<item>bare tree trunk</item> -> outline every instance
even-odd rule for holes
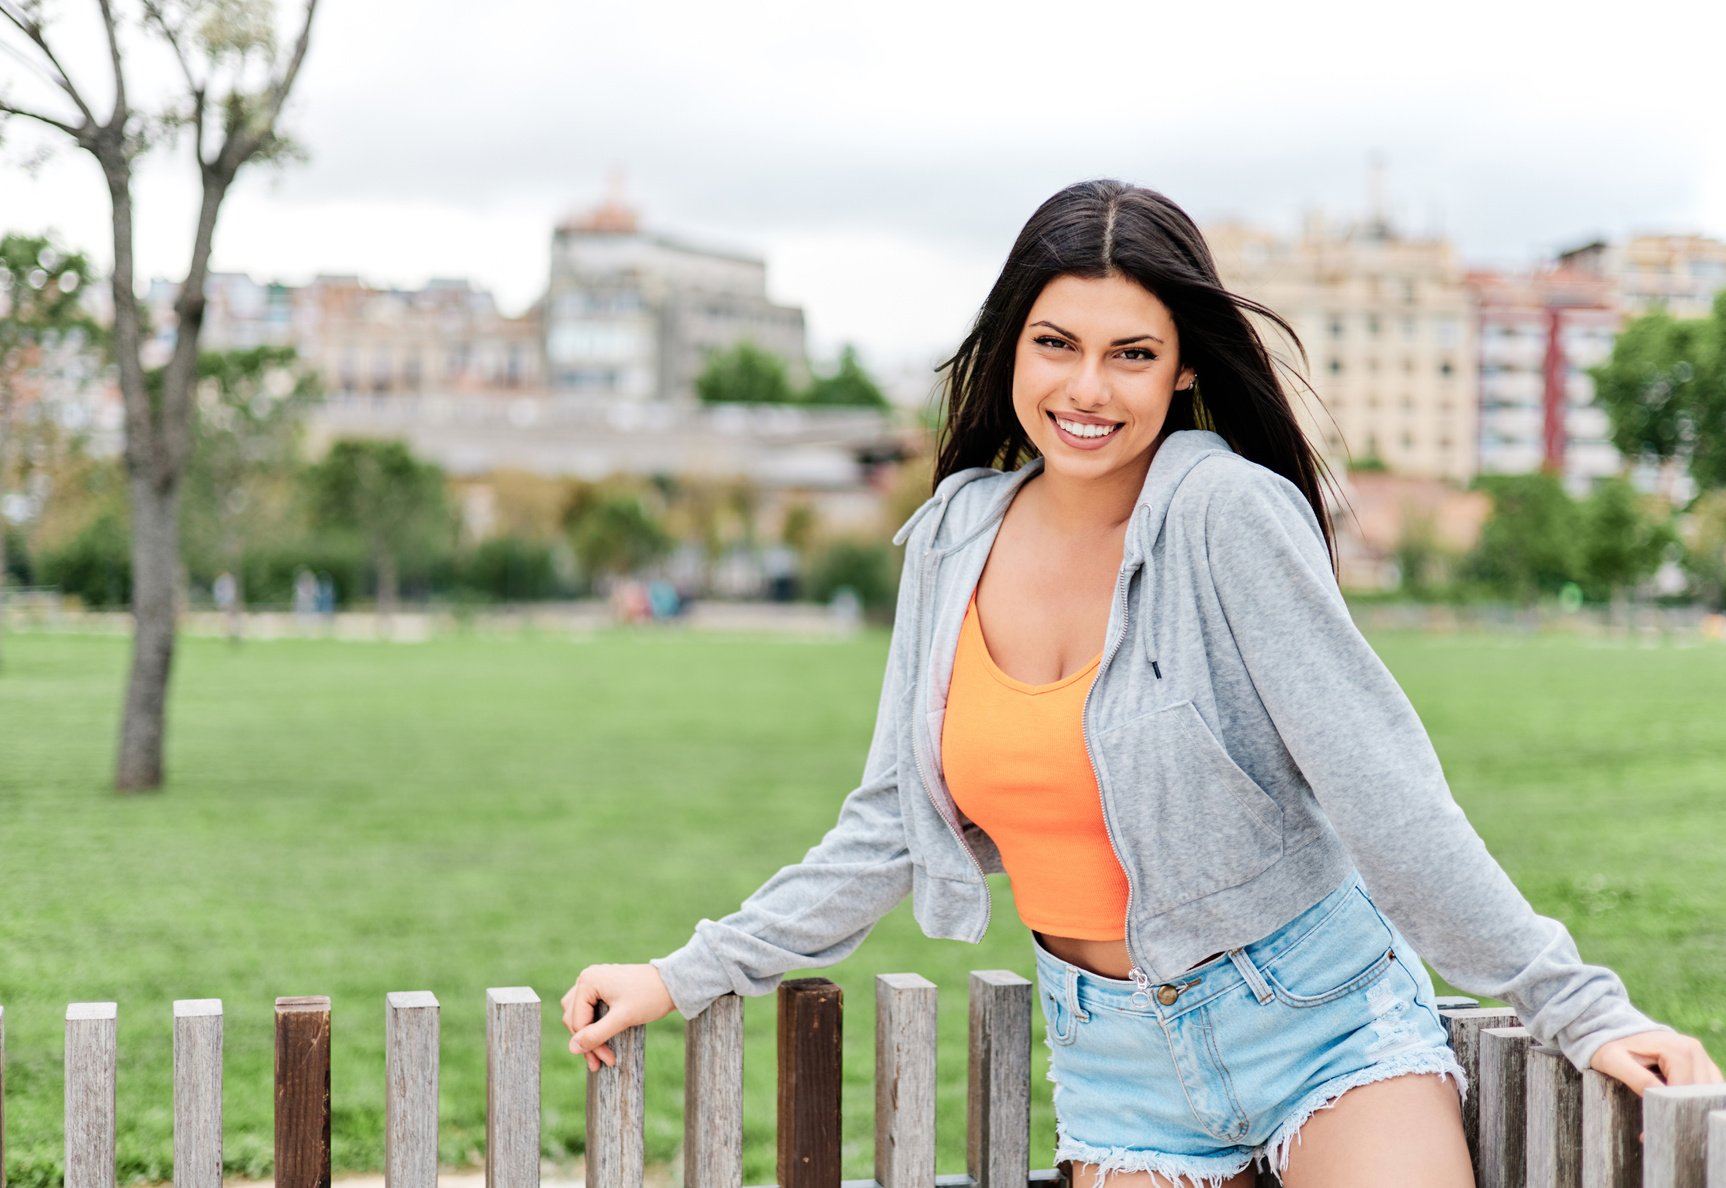
[[[166,693],[175,649],[177,588],[179,484],[163,488],[146,478],[130,481],[133,561],[132,612],[135,621],[131,670],[126,695],[115,786],[121,792],[157,789],[162,785]]]

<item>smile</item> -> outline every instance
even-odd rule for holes
[[[1073,436],[1082,438],[1093,439],[1107,437],[1120,428],[1122,423],[1114,423],[1106,425],[1076,422],[1063,419],[1051,413],[1050,415],[1060,429]]]

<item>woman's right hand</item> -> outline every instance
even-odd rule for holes
[[[606,1041],[629,1027],[652,1022],[670,1013],[676,1006],[656,967],[650,964],[598,964],[583,969],[569,992],[562,997],[563,1021],[571,1033],[570,1052],[584,1054],[590,1071],[615,1064],[616,1056]],[[594,1018],[596,1001],[606,1003],[607,1011],[597,1022]]]

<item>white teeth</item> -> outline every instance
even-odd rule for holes
[[[1075,436],[1092,438],[1106,436],[1119,427],[1119,423],[1108,425],[1083,424],[1067,421],[1056,417],[1057,424],[1062,428]]]

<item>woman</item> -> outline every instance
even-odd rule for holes
[[[1076,1183],[1251,1185],[1254,1161],[1275,1165],[1289,1186],[1472,1184],[1459,1113],[1465,1078],[1446,1042],[1420,951],[1457,987],[1509,1001],[1537,1038],[1632,1086],[1722,1080],[1700,1043],[1636,1011],[1613,971],[1582,962],[1564,925],[1531,911],[1452,800],[1434,751],[1405,696],[1354,627],[1335,583],[1319,470],[1247,311],[1294,335],[1273,313],[1224,291],[1197,227],[1161,194],[1111,181],[1090,181],[1056,193],[1031,217],[948,372],[949,401],[934,494],[893,538],[907,547],[885,682],[865,772],[826,838],[722,921],[701,920],[688,945],[647,965],[588,967],[563,1000],[572,1048],[597,1069],[615,1032],[677,1009],[691,1017],[722,993],[766,994],[785,971],[838,962],[907,891],[929,936],[979,941],[990,917],[986,872],[1005,870],[1032,936],[1055,1084],[1059,1161],[1071,1161]]]

